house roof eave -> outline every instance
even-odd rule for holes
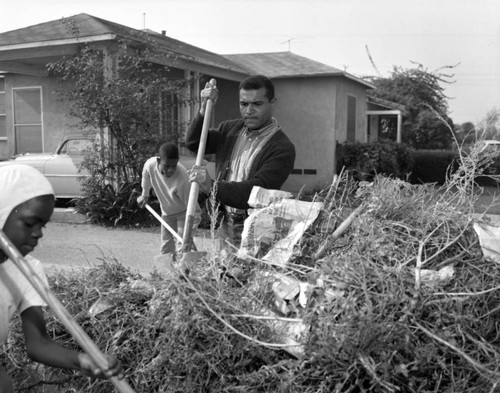
[[[402,112],[405,112],[407,108],[406,107],[405,105],[393,102],[376,97],[372,95],[368,95],[368,102],[378,106],[381,106],[389,109],[390,110],[398,110]]]
[[[53,40],[40,41],[25,43],[5,45],[0,45],[0,51],[20,50],[27,49],[37,48],[52,47],[57,46],[78,44],[95,42],[108,41],[113,41],[117,39],[117,35],[109,33],[110,34],[104,34],[92,36]]]
[[[274,79],[297,78],[325,77],[344,77],[348,79],[352,80],[361,84],[368,88],[373,89],[376,87],[360,78],[354,76],[350,74],[343,72],[333,72],[331,73],[314,73],[300,74],[278,75],[271,75],[267,77]]]

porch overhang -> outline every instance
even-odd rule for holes
[[[402,111],[400,110],[369,110],[366,113],[368,119],[371,115],[375,116],[394,115],[398,116],[397,117],[397,125],[396,142],[401,144],[402,140],[402,131],[401,133],[402,125]]]

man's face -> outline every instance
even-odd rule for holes
[[[11,212],[4,225],[3,231],[24,257],[34,250],[38,243],[38,241],[43,235],[42,231],[51,216],[54,209],[55,201],[53,195],[46,195],[33,198],[19,205]]]
[[[240,112],[246,126],[251,130],[258,129],[270,123],[273,114],[274,104],[276,100],[275,98],[270,101],[265,95],[265,88],[261,88],[257,90],[249,90],[241,89],[239,93],[239,100]]]
[[[170,159],[160,159],[159,161],[159,165],[161,173],[166,177],[171,177],[174,173],[177,167],[177,166],[179,159],[177,158],[173,159],[169,158]]]

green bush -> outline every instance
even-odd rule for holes
[[[444,184],[449,169],[456,170],[458,166],[457,156],[458,152],[449,150],[445,151],[437,150],[414,150],[412,153],[414,160],[414,166],[410,178],[410,182],[414,184],[431,183]]]
[[[339,170],[343,168],[348,169],[356,180],[371,180],[377,174],[406,179],[412,170],[413,166],[413,158],[411,150],[404,144],[389,142],[362,143],[358,142],[347,142],[338,146],[337,150],[338,158],[338,166]]]
[[[82,185],[85,191],[85,197],[75,201],[75,207],[76,211],[87,216],[92,223],[101,224],[107,226],[134,226],[139,225],[150,226],[157,222],[147,209],[141,209],[137,203],[137,197],[140,195],[141,187],[139,182],[124,182],[120,187],[112,184],[104,184],[90,180]],[[155,210],[159,211],[159,203],[155,200],[150,203]]]

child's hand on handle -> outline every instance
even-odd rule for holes
[[[110,355],[106,355],[108,362],[108,366],[106,369],[102,369],[94,363],[90,357],[85,353],[79,353],[78,358],[80,368],[85,375],[96,378],[106,378],[116,377],[119,379],[123,379],[124,377],[121,363],[115,358]]]
[[[141,196],[138,197],[137,200],[138,205],[142,208],[144,208],[147,203],[148,203],[149,197],[141,195]]]

